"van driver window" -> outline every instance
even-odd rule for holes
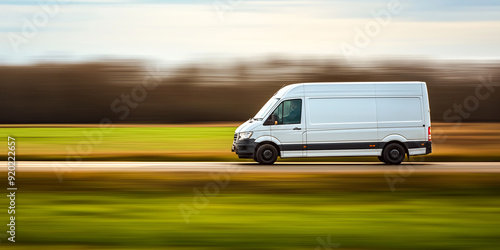
[[[277,124],[300,124],[301,120],[301,114],[302,102],[301,98],[296,100],[289,100],[285,101],[278,106],[272,114],[271,119],[272,119],[272,123],[273,125],[276,120]]]
[[[283,124],[300,124],[301,120],[301,109],[302,105],[301,104],[302,100],[298,99],[296,100],[291,100],[283,102],[284,107],[283,108]]]

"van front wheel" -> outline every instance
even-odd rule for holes
[[[390,164],[396,165],[401,163],[404,160],[405,156],[405,150],[403,146],[397,143],[392,143],[385,147],[385,148],[382,154],[385,163]]]
[[[269,165],[274,163],[277,159],[278,155],[278,152],[276,148],[272,145],[268,144],[264,144],[259,147],[256,152],[256,160],[261,164]]]

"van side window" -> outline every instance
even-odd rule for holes
[[[300,124],[301,120],[301,114],[302,102],[301,98],[296,100],[290,100],[283,102],[283,124]]]
[[[297,99],[295,100],[288,100],[281,103],[274,111],[271,115],[266,121],[265,125],[278,124],[301,124],[301,117],[302,99]]]

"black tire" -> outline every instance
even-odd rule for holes
[[[267,144],[263,144],[257,149],[256,154],[256,159],[260,164],[269,165],[273,164],[277,159],[278,155],[278,151],[277,150],[273,145]]]
[[[387,145],[384,150],[383,149],[382,156],[383,158],[385,163],[390,164],[397,165],[404,161],[405,155],[405,150],[403,146],[397,143],[392,143],[388,145]]]
[[[382,157],[384,156],[378,156],[378,158],[381,162],[386,163],[384,158]]]

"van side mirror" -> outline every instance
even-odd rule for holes
[[[266,120],[263,125],[274,125],[278,124],[278,122],[276,118],[276,115],[273,114],[269,116]]]
[[[273,125],[272,116],[269,116],[263,124],[264,125]]]

